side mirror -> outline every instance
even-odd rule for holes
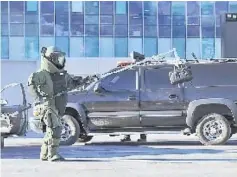
[[[170,83],[173,85],[180,84],[182,83],[191,81],[193,78],[191,68],[190,66],[183,65],[185,66],[179,66],[178,68],[176,67],[173,69],[175,70],[169,73]]]
[[[2,104],[3,106],[8,104],[7,100],[1,99],[0,102],[1,106]]]

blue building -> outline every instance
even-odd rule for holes
[[[85,1],[63,1],[47,1],[43,2],[31,1],[1,1],[1,59],[8,60],[39,60],[39,51],[42,46],[56,45],[66,52],[69,58],[102,57],[127,57],[132,50],[143,53],[147,56],[151,56],[158,53],[165,52],[174,47],[177,48],[178,54],[184,58],[190,58],[193,51],[197,57],[205,58],[216,57],[221,57],[220,22],[220,14],[227,12],[237,12],[237,2],[220,1],[216,2],[206,1],[179,2],[163,1],[158,2],[152,1],[132,1],[128,2],[124,1]]]

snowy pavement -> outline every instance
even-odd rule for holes
[[[2,177],[66,177],[64,176],[73,177],[124,177],[186,177],[237,177],[237,135],[234,135],[225,146],[204,146],[200,144],[195,136],[185,136],[171,133],[173,134],[168,134],[148,135],[148,143],[136,143],[138,136],[132,136],[133,142],[127,143],[119,143],[120,137],[98,136],[94,137],[92,141],[86,144],[77,143],[72,146],[60,146],[60,152],[68,161],[58,163],[46,162],[41,162],[39,159],[40,144],[41,140],[38,135],[30,134],[25,138],[9,138],[5,140],[5,147],[1,153],[1,171]]]

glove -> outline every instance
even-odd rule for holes
[[[41,104],[39,103],[41,102],[36,102],[34,103],[33,104],[33,114],[36,118],[37,117],[42,114],[43,109],[43,105]]]

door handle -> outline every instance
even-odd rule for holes
[[[169,97],[169,99],[177,99],[179,97],[175,94],[170,94]]]
[[[136,100],[136,96],[128,96],[128,99],[126,100]]]

